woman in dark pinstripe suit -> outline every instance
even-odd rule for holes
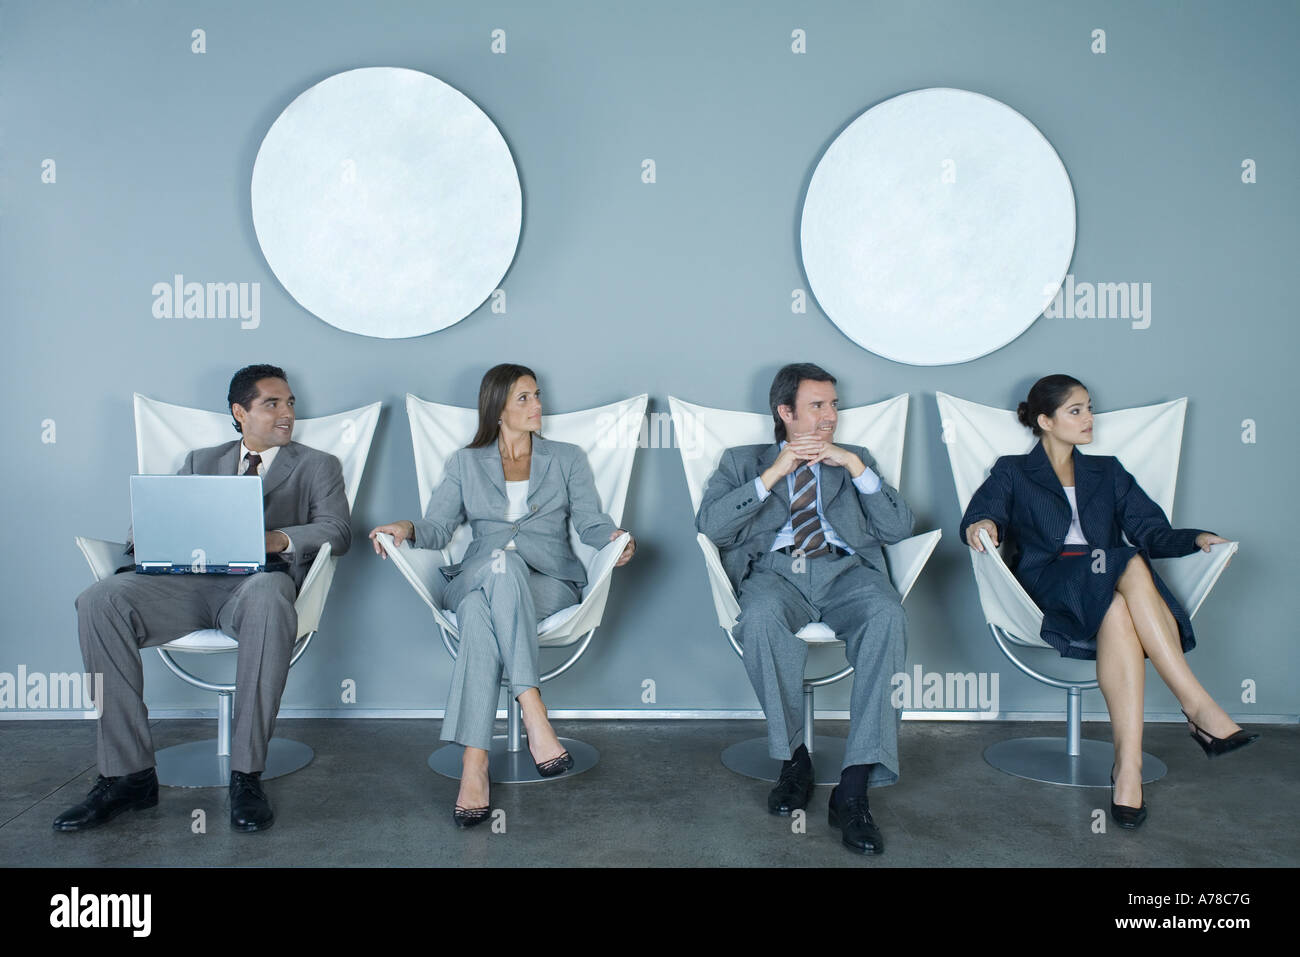
[[[1122,827],[1137,827],[1147,816],[1140,777],[1145,658],[1150,658],[1157,672],[1179,700],[1193,736],[1210,757],[1237,749],[1259,737],[1242,731],[1200,685],[1183,655],[1196,645],[1188,615],[1148,563],[1150,559],[1182,556],[1226,540],[1206,530],[1175,528],[1114,456],[1082,456],[1077,447],[1092,442],[1093,415],[1087,389],[1071,376],[1055,375],[1038,380],[1018,410],[1019,420],[1041,440],[1027,455],[1000,456],[970,502],[961,523],[961,534],[971,547],[982,550],[977,534],[985,528],[995,545],[1004,540],[1013,547],[1012,570],[1044,614],[1041,637],[1065,657],[1096,659],[1098,679],[1111,719],[1116,758],[1111,814]]]

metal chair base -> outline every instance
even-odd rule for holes
[[[218,755],[218,742],[215,738],[168,747],[155,753],[158,782],[164,786],[189,788],[228,787],[230,778],[230,755]],[[261,776],[263,780],[268,780],[300,770],[313,760],[314,750],[303,743],[274,737],[269,744],[266,767]]]
[[[493,739],[489,757],[489,776],[491,784],[518,784],[560,781],[591,769],[599,762],[599,751],[586,743],[565,737],[559,737],[560,744],[568,750],[574,761],[574,767],[557,776],[545,778],[538,774],[530,752],[526,746],[516,752],[508,750],[508,735],[496,735]],[[428,759],[429,768],[441,775],[457,781],[461,776],[463,747],[457,744],[450,744],[436,750]]]
[[[768,739],[764,736],[746,740],[731,746],[724,750],[721,757],[723,765],[735,773],[773,783],[778,779],[782,762],[768,756]],[[811,753],[814,769],[814,780],[816,785],[830,785],[839,783],[847,740],[839,737],[816,735]]]
[[[985,761],[996,769],[1015,776],[1044,783],[1076,787],[1109,788],[1114,755],[1113,744],[1104,741],[1080,740],[1078,756],[1067,753],[1067,738],[1036,737],[1001,741],[984,750]],[[1160,759],[1143,751],[1143,783],[1151,783],[1165,776],[1168,768]]]

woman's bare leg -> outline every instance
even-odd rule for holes
[[[1142,743],[1145,666],[1143,649],[1124,597],[1117,592],[1099,629],[1097,643],[1097,671],[1099,684],[1110,715],[1115,753],[1115,803],[1134,808],[1142,807]]]
[[[489,805],[489,752],[483,749],[466,747],[463,755],[460,788],[456,802],[458,806],[467,809],[481,808]]]
[[[517,699],[521,708],[522,718],[527,732],[529,749],[536,764],[542,764],[560,756],[565,751],[550,723],[545,705],[542,701],[539,689],[534,687],[520,694]]]
[[[1126,600],[1132,620],[1143,648],[1157,672],[1177,698],[1182,708],[1196,724],[1216,737],[1227,737],[1241,729],[1210,696],[1193,674],[1182,651],[1177,622],[1157,589],[1146,561],[1139,555],[1130,560],[1115,588]]]

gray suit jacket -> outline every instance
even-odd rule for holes
[[[508,504],[502,460],[496,442],[478,449],[460,448],[449,458],[443,481],[433,493],[423,519],[414,522],[416,548],[444,548],[461,522],[470,521],[473,538],[461,563],[444,567],[443,572],[449,580],[478,561],[491,560],[492,553],[514,539],[519,556],[531,567],[544,574],[582,586],[586,583],[585,569],[570,547],[568,528],[570,518],[583,542],[597,550],[607,545],[617,527],[601,509],[593,474],[584,452],[574,444],[546,440],[534,434],[527,500],[529,512],[513,522],[506,520]]]
[[[780,451],[779,443],[734,447],[723,452],[718,468],[708,479],[697,518],[697,528],[719,547],[723,567],[737,593],[754,560],[771,548],[777,534],[790,518],[790,501],[787,480],[777,481],[770,495],[761,503],[753,481],[774,462]],[[911,536],[915,519],[896,489],[884,483],[878,491],[869,495],[858,492],[846,468],[823,464],[820,469],[823,513],[835,532],[865,564],[887,575],[888,571],[881,548]],[[876,472],[876,463],[864,447],[843,444],[869,467]]]
[[[294,442],[280,448],[263,480],[265,529],[283,531],[290,539],[294,549],[286,569],[299,589],[321,545],[329,542],[334,556],[340,556],[348,550],[351,541],[350,512],[340,462],[334,455]],[[240,443],[238,439],[223,445],[190,451],[177,474],[237,475]],[[130,533],[124,556],[130,569],[135,567]]]

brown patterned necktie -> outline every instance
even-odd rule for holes
[[[258,476],[260,473],[260,468],[262,461],[261,456],[256,453],[248,452],[245,457],[247,465],[244,475],[249,476]]]
[[[817,483],[811,467],[805,464],[796,471],[794,479],[795,490],[791,505],[791,520],[794,533],[794,550],[806,557],[815,557],[829,553],[830,549],[826,541],[823,529],[817,514]]]

